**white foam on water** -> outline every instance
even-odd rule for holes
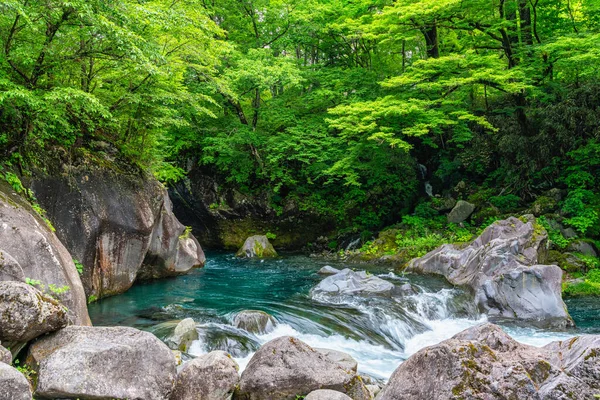
[[[380,379],[387,380],[393,372],[403,361],[423,348],[434,345],[448,339],[464,330],[487,321],[486,316],[476,316],[472,318],[458,318],[452,314],[448,306],[452,300],[459,292],[451,289],[443,289],[436,292],[428,292],[421,288],[422,292],[410,297],[403,307],[404,312],[421,326],[417,328],[410,325],[407,321],[382,308],[357,299],[346,299],[346,303],[367,316],[378,314],[380,319],[374,318],[372,323],[378,323],[377,330],[390,345],[385,346],[345,337],[338,334],[326,336],[320,334],[303,332],[286,323],[278,323],[270,333],[256,336],[261,345],[278,337],[287,336],[298,338],[312,347],[333,349],[347,353],[357,360],[359,372]],[[531,328],[505,328],[506,332],[519,342],[536,346],[542,346],[556,340],[563,340],[572,336],[566,333],[541,331]],[[193,355],[200,355],[206,353],[205,346],[200,340],[192,343],[189,353]],[[240,373],[246,368],[254,353],[245,357],[235,358],[240,367]],[[338,303],[341,299],[329,299],[331,303]],[[401,345],[404,350],[393,350]]]

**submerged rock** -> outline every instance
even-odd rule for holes
[[[573,322],[561,297],[562,270],[558,266],[537,264],[540,254],[544,255],[546,248],[547,234],[541,226],[512,217],[506,220],[498,221],[491,225],[469,246],[462,248],[452,245],[444,245],[422,257],[410,261],[407,271],[422,273],[442,275],[452,284],[470,287],[474,293],[478,308],[492,317],[523,320],[538,326],[561,328],[572,326]]]
[[[349,269],[344,269],[337,274],[327,277],[311,290],[311,297],[322,295],[390,295],[395,287],[393,284],[378,277],[363,271],[356,272]]]
[[[46,333],[55,331],[67,325],[68,317],[65,309],[55,300],[46,296],[32,286],[22,282],[0,282],[0,341],[14,344],[25,343]]]
[[[31,345],[26,361],[37,373],[37,385],[35,396],[41,398],[128,399],[165,400],[170,396],[176,377],[176,365],[175,358],[171,350],[151,333],[125,327],[76,327],[70,326],[49,336],[40,339]]]
[[[4,183],[0,183],[0,281],[12,281],[25,282],[26,278],[40,282],[44,287],[45,292],[57,298],[66,308],[71,323],[79,325],[90,325],[85,293],[77,270],[70,254],[47,224],[29,204]],[[68,288],[57,293],[50,292],[51,286],[59,289]]]
[[[267,237],[263,235],[258,235],[247,238],[242,247],[240,248],[236,254],[237,257],[246,258],[266,258],[277,257],[277,253]]]
[[[0,362],[0,399],[5,400],[32,400],[32,395],[31,390],[28,382],[24,375],[14,368],[9,365]]]
[[[554,342],[542,348],[519,344],[494,324],[484,324],[469,329],[437,345],[425,348],[409,358],[394,372],[386,386],[378,396],[376,400],[419,400],[423,399],[440,400],[460,398],[481,399],[497,398],[506,399],[594,399],[600,388],[600,336],[585,336],[561,342]]]
[[[447,216],[448,222],[453,223],[460,223],[468,219],[474,211],[476,207],[472,204],[463,200],[459,200]]]
[[[49,174],[36,174],[31,187],[42,207],[46,210],[56,229],[56,233],[74,257],[84,265],[82,279],[87,295],[100,298],[121,293],[129,289],[137,278],[156,278],[181,274],[192,268],[204,265],[204,254],[199,244],[184,226],[178,222],[172,211],[167,191],[153,176],[134,169],[131,165],[120,165],[116,162],[102,167],[83,164],[69,166],[68,175],[55,170]]]
[[[222,351],[214,351],[186,363],[178,374],[176,385],[170,400],[226,400],[230,398],[238,384],[239,378],[238,372],[239,368],[236,362],[226,353]]]
[[[350,397],[343,393],[337,391],[325,389],[316,390],[308,394],[305,398],[305,400],[352,400]]]
[[[258,334],[263,334],[271,332],[274,328],[276,324],[275,318],[265,312],[257,310],[245,310],[240,312],[234,317],[233,324],[236,328],[242,329],[248,332]]]
[[[165,339],[165,343],[173,350],[178,350],[183,352],[187,352],[192,342],[199,339],[199,335],[197,330],[195,321],[191,318],[186,318],[178,323],[175,327],[174,331],[170,336]]]
[[[322,267],[317,273],[321,275],[334,275],[341,272],[342,271],[331,266],[327,265],[327,266]]]
[[[303,342],[292,337],[287,336],[275,339],[262,346],[255,354],[242,374],[239,386],[234,395],[234,399],[255,400],[269,399],[274,400],[294,399],[298,396],[306,395],[315,390],[322,389],[329,389],[345,393],[355,400],[370,399],[370,395],[359,376],[353,372],[343,368],[323,354],[315,350]]]

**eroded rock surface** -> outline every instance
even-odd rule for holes
[[[470,287],[474,293],[476,303],[480,310],[493,318],[504,318],[522,320],[539,326],[561,328],[572,326],[573,322],[562,299],[561,289],[562,271],[557,265],[538,265],[539,260],[545,255],[547,235],[544,229],[531,221],[525,222],[513,217],[506,220],[498,221],[491,225],[471,244],[463,249],[453,245],[444,245],[422,257],[411,261],[406,271],[442,275],[452,284]]]
[[[472,399],[577,399],[592,400],[600,391],[600,336],[585,336],[555,343],[539,348],[518,343],[494,324],[484,324],[469,329],[437,345],[422,349],[398,367],[381,393],[377,396],[377,400],[419,400],[423,399],[440,400],[467,398]]]
[[[34,342],[30,347],[26,362],[36,371],[38,383],[35,393],[36,398],[124,399],[164,400],[169,398],[173,389],[176,377],[176,363],[174,355],[169,348],[152,334],[127,327],[80,327],[70,326]]]
[[[40,203],[46,210],[56,229],[56,233],[75,259],[79,260],[85,267],[82,279],[87,295],[99,298],[121,293],[129,289],[137,278],[157,278],[185,273],[190,269],[204,265],[205,259],[203,251],[194,237],[173,215],[167,192],[156,179],[130,166],[116,163],[108,167],[100,167],[83,164],[64,166],[68,171],[54,171],[49,174],[36,174],[32,187]]]

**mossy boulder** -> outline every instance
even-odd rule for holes
[[[381,400],[408,400],[485,399],[489,398],[506,399],[593,399],[600,388],[600,335],[587,335],[564,341],[554,342],[541,348],[518,343],[494,324],[484,324],[470,328],[439,344],[421,350],[399,366],[376,399]]]
[[[263,235],[258,235],[247,238],[243,245],[236,254],[237,257],[244,258],[268,258],[277,257],[278,255],[273,246],[267,237]]]
[[[531,207],[531,211],[535,216],[539,216],[547,214],[553,212],[557,207],[558,203],[554,198],[547,196],[539,196],[534,202]]]

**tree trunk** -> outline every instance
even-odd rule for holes
[[[422,32],[423,32],[427,48],[427,54],[428,58],[439,58],[440,55],[439,50],[439,44],[438,31],[436,22],[434,22],[430,25],[426,26],[422,28]]]

